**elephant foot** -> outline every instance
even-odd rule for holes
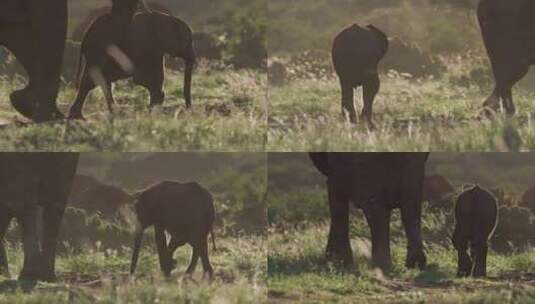
[[[484,269],[479,268],[475,267],[472,274],[473,277],[485,277],[486,275],[486,270]]]
[[[415,268],[417,265],[420,270],[424,270],[426,267],[426,257],[424,253],[422,252],[418,252],[416,253],[409,253],[407,256],[405,266],[410,269]]]
[[[331,250],[327,250],[326,255],[326,259],[336,264],[337,265],[349,270],[354,268],[354,263],[351,252],[347,253],[348,252],[339,252]]]
[[[33,119],[36,123],[43,122],[61,120],[65,120],[65,117],[61,111],[55,106],[53,106],[53,107],[39,111],[36,112]]]
[[[29,89],[25,88],[14,92],[10,95],[10,101],[15,110],[25,117],[36,122],[43,122],[64,119],[64,115],[59,110],[56,105],[47,106],[38,108],[37,103],[31,101],[31,99],[29,96]]]
[[[56,276],[54,272],[50,273],[41,274],[40,279],[41,281],[48,282],[56,282],[58,281]]]
[[[19,280],[34,281],[38,281],[42,279],[41,276],[40,272],[37,270],[33,270],[23,269],[19,275]]]
[[[68,118],[71,120],[86,120],[81,111],[73,111],[71,110]]]
[[[23,89],[13,92],[10,96],[10,101],[15,110],[25,117],[29,119],[33,120],[34,116],[34,113],[36,105],[31,100],[28,95],[28,89]]]

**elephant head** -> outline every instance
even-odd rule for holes
[[[191,107],[191,83],[194,66],[195,66],[196,58],[193,41],[193,36],[191,28],[183,21],[164,14],[154,13],[153,21],[154,26],[157,30],[155,34],[156,35],[157,43],[163,52],[171,56],[181,58],[185,61],[184,90],[184,95],[187,107]]]

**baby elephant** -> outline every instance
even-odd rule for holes
[[[458,198],[455,207],[455,218],[456,224],[452,240],[454,246],[458,252],[458,276],[467,276],[471,275],[475,277],[486,276],[486,261],[488,246],[488,240],[492,235],[496,226],[497,217],[498,211],[496,198],[488,191],[476,185],[462,193]],[[470,246],[470,257],[468,254],[468,246]]]
[[[192,246],[193,250],[190,264],[186,271],[186,276],[191,276],[195,269],[199,256],[203,265],[204,273],[203,277],[211,279],[213,275],[213,270],[208,257],[208,234],[211,233],[214,250],[215,246],[212,227],[215,215],[215,211],[211,194],[196,182],[182,183],[171,181],[165,181],[151,187],[139,194],[139,199],[135,206],[139,227],[136,232],[131,267],[131,275],[135,271],[144,230],[153,224],[155,228],[155,237],[161,270],[167,278],[176,264],[172,257],[175,250],[186,243]],[[165,232],[172,236],[167,244]]]
[[[107,102],[109,111],[113,112],[112,105],[114,101],[111,90],[111,83],[121,79],[133,77],[133,82],[148,89],[150,94],[150,106],[161,105],[165,96],[162,90],[164,79],[164,66],[163,62],[165,54],[184,59],[185,63],[184,89],[184,96],[188,109],[191,105],[191,83],[193,70],[195,62],[195,56],[193,44],[192,31],[186,23],[174,17],[154,11],[154,12],[137,12],[124,32],[123,37],[118,43],[120,45],[110,45],[111,38],[117,35],[113,26],[113,16],[107,15],[102,16],[95,21],[87,31],[82,42],[78,72],[78,93],[75,101],[70,110],[70,118],[77,119],[83,119],[82,111],[85,100],[90,91],[97,85],[101,85]],[[82,65],[82,56],[85,61],[85,66]]]
[[[378,63],[384,56],[388,50],[389,44],[387,36],[381,31],[370,24],[365,28],[353,24],[339,33],[334,40],[332,51],[332,58],[335,70],[339,78],[342,92],[342,113],[349,116],[351,122],[356,124],[356,115],[353,96],[355,87],[363,86],[363,94],[364,104],[362,117],[367,120],[370,126],[373,127],[372,118],[372,107],[374,99],[380,88],[380,82],[378,74]]]

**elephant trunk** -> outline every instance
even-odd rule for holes
[[[130,274],[134,274],[138,259],[143,236],[143,230],[140,226],[136,231],[133,251],[131,265]]]
[[[192,76],[195,63],[195,59],[194,55],[189,57],[186,60],[186,65],[184,77],[184,96],[187,108],[191,108],[191,88]]]

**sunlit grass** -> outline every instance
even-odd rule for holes
[[[535,111],[534,94],[521,88],[515,89],[515,100],[518,111],[517,117],[509,121],[500,115],[491,121],[481,116],[481,106],[485,98],[490,94],[491,88],[481,88],[475,85],[465,86],[453,83],[448,78],[453,75],[446,74],[440,79],[415,80],[391,73],[382,77],[381,90],[374,103],[374,116],[375,130],[370,130],[362,121],[353,126],[342,117],[339,84],[335,78],[328,80],[297,80],[291,81],[282,86],[270,88],[271,111],[269,121],[268,150],[273,151],[464,151],[502,151],[517,150],[526,151],[535,150],[535,135],[532,116]],[[361,88],[354,93],[358,110],[362,108]]]
[[[213,151],[262,151],[265,145],[266,135],[266,74],[260,71],[241,70],[243,71],[199,69],[195,75],[192,89],[193,99],[193,109],[186,110],[183,98],[182,81],[182,74],[168,71],[164,90],[166,94],[165,104],[149,113],[148,109],[149,97],[145,89],[127,82],[120,82],[115,85],[114,95],[117,102],[115,114],[110,117],[102,93],[96,88],[88,98],[84,110],[87,121],[73,121],[58,123],[33,125],[13,124],[3,127],[0,137],[0,149],[4,151],[31,151],[36,150],[59,151],[188,151],[194,150]],[[22,78],[8,79],[1,80],[0,100],[5,100],[0,106],[0,121],[7,122],[21,120],[8,103],[10,92],[23,86]],[[67,86],[61,90],[59,98],[60,107],[66,114],[77,94],[74,88]]]
[[[403,265],[406,251],[404,238],[399,237],[392,240],[393,269],[391,273],[383,275],[369,266],[369,241],[353,237],[352,245],[358,270],[343,272],[325,260],[324,253],[328,228],[327,224],[316,224],[297,229],[271,228],[268,244],[269,249],[268,260],[268,285],[270,300],[275,303],[289,300],[300,303],[485,303],[531,303],[535,297],[535,286],[532,281],[535,270],[535,251],[506,256],[490,252],[488,260],[488,277],[484,279],[456,278],[456,252],[449,246],[444,247],[426,241],[428,264],[426,271],[406,270]],[[366,229],[366,225],[358,224],[359,230]]]
[[[152,246],[142,249],[136,276],[129,276],[129,270],[131,251],[127,248],[120,250],[107,250],[87,249],[78,254],[60,254],[57,263],[57,273],[59,281],[55,283],[39,283],[35,285],[29,282],[19,282],[0,277],[0,303],[264,303],[266,299],[266,245],[265,238],[261,236],[228,236],[217,239],[218,251],[210,251],[211,263],[215,270],[213,282],[209,283],[201,279],[202,268],[200,262],[192,281],[183,279],[183,273],[188,265],[191,252],[188,246],[178,249],[174,256],[177,261],[177,268],[169,279],[165,279],[159,270],[157,254]],[[11,274],[17,274],[22,264],[22,254],[20,246],[8,246],[9,258],[12,265]]]

